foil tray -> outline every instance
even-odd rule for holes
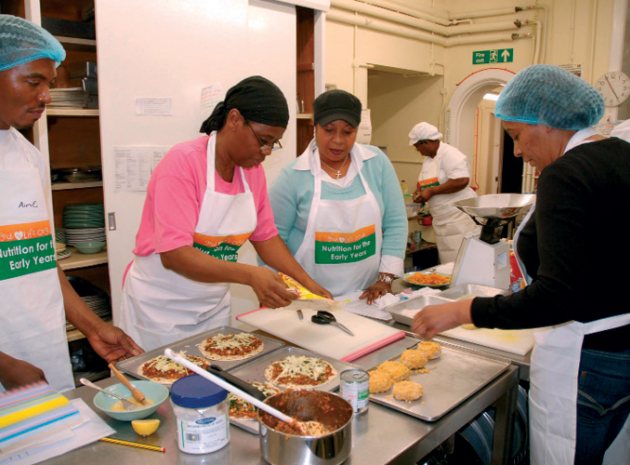
[[[412,373],[409,380],[420,383],[424,389],[424,394],[419,400],[408,402],[394,399],[391,388],[387,393],[375,394],[370,394],[370,401],[377,403],[425,421],[431,422],[436,421],[477,392],[505,371],[510,365],[509,361],[494,359],[456,349],[442,345],[442,352],[440,357],[434,360],[430,360],[426,366],[428,373]]]
[[[337,372],[336,376],[328,382],[316,387],[315,389],[332,392],[338,390],[340,384],[339,375],[343,370],[357,367],[354,365],[344,362],[306,350],[300,348],[289,346],[285,346],[274,351],[251,360],[246,363],[228,370],[232,374],[242,379],[247,382],[267,382],[264,373],[269,364],[282,359],[290,355],[317,357],[330,363]],[[255,434],[259,434],[259,424],[257,420],[253,419],[230,418],[230,423],[249,432]]]
[[[451,302],[454,300],[444,298],[437,295],[422,295],[385,307],[385,310],[391,314],[395,321],[408,326],[411,326],[414,316],[426,306],[429,305],[436,305]]]
[[[285,345],[278,340],[257,334],[254,335],[262,340],[264,345],[262,351],[248,358],[242,360],[222,361],[210,360],[201,353],[197,347],[198,344],[207,338],[218,333],[229,334],[246,332],[239,329],[227,326],[222,326],[207,332],[196,335],[155,349],[142,354],[116,363],[116,367],[120,370],[136,378],[143,379],[149,379],[138,373],[139,367],[145,362],[159,355],[163,355],[165,349],[169,347],[176,352],[184,351],[189,354],[201,357],[207,360],[211,364],[219,366],[222,370],[228,370],[237,366],[248,362],[254,359],[265,355]]]

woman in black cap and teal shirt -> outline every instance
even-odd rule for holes
[[[331,90],[320,95],[314,102],[315,137],[304,152],[294,162],[284,169],[270,190],[270,197],[278,230],[296,259],[313,278],[336,296],[363,289],[362,297],[370,303],[391,290],[392,279],[403,274],[408,225],[402,194],[396,174],[387,156],[379,148],[355,143],[361,115],[361,103],[355,96],[342,90]]]
[[[124,281],[121,315],[121,326],[136,337],[142,347],[148,350],[230,323],[230,302],[229,283],[239,283],[251,286],[263,306],[275,308],[288,305],[295,295],[289,292],[277,274],[266,268],[237,263],[237,250],[249,239],[263,261],[274,268],[295,278],[312,291],[329,296],[297,263],[278,234],[267,194],[265,175],[261,163],[279,143],[289,119],[287,103],[280,89],[270,81],[260,76],[253,76],[245,79],[230,89],[200,129],[207,135],[174,146],[157,166],[149,183],[140,226],[136,239],[135,256]]]

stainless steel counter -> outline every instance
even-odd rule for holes
[[[445,441],[490,406],[496,406],[495,430],[492,465],[509,464],[509,459],[505,445],[511,444],[512,432],[512,416],[516,403],[518,379],[518,368],[512,365],[493,381],[437,422],[428,423],[371,402],[368,412],[354,418],[353,423],[353,447],[351,457],[345,464],[375,465],[384,464],[410,464],[415,463]],[[260,454],[258,437],[233,426],[230,430],[231,438],[229,445],[217,452],[205,455],[192,455],[181,453],[177,448],[175,419],[169,402],[161,405],[156,414],[161,420],[161,426],[157,433],[146,439],[139,438],[131,428],[130,424],[102,417],[118,432],[112,437],[164,446],[167,453],[155,452],[106,443],[98,442],[45,462],[49,464],[77,465],[87,463],[94,465],[124,464],[129,465],[150,463],[155,464],[211,464],[215,465],[230,464],[264,464]],[[367,368],[402,351],[404,343],[400,341],[376,352],[354,362]],[[70,398],[80,397],[91,407],[94,391],[82,387],[68,393]],[[97,383],[104,387],[117,381],[112,377]]]

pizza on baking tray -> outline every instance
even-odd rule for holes
[[[231,418],[250,419],[255,419],[257,415],[257,409],[250,403],[232,393],[228,393],[229,407],[229,414]],[[269,383],[253,382],[250,384],[260,391],[268,397],[282,391]]]
[[[319,358],[306,356],[298,356],[290,355],[281,360],[273,362],[265,369],[265,378],[270,382],[281,387],[292,388],[310,388],[324,384],[332,379],[337,373],[333,366],[328,362]]]
[[[242,332],[240,333],[219,333],[207,338],[198,344],[197,347],[204,356],[212,360],[225,361],[245,359],[261,352],[264,347],[263,341],[259,338],[249,333]]]
[[[169,384],[183,377],[193,373],[193,372],[182,365],[174,361],[163,355],[159,355],[141,364],[137,373],[153,381],[164,384]],[[205,369],[210,364],[206,360],[200,357],[182,352],[178,354],[183,356],[193,363]]]

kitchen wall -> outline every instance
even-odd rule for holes
[[[621,52],[623,37],[611,37],[615,7],[625,0],[541,0],[537,1],[485,0],[474,2],[474,11],[469,0],[434,1],[430,0],[366,0],[368,7],[349,0],[332,0],[326,23],[326,83],[354,92],[371,111],[373,127],[372,144],[386,146],[400,178],[411,179],[418,174],[421,162],[413,148],[408,146],[407,133],[416,122],[425,120],[437,125],[446,135],[447,106],[455,91],[483,69],[502,68],[515,72],[535,62],[580,66],[583,77],[591,83],[608,70],[612,62],[611,49]],[[513,62],[481,65],[472,65],[472,51],[513,48]],[[428,18],[414,20],[419,24],[432,26],[443,32],[449,18],[464,18],[461,25],[449,26],[449,30],[480,28],[480,32],[447,36],[413,27],[410,15]],[[474,157],[481,123],[473,118],[463,121],[459,130],[466,135],[463,147],[469,156]],[[511,30],[488,30],[498,23],[509,23],[518,20],[529,25]],[[531,10],[507,14],[499,14],[514,6],[534,6]],[[370,11],[376,4],[385,5],[384,18],[373,16]],[[387,20],[397,16],[395,8],[404,13],[403,24]],[[607,118],[616,119],[616,113],[608,109]],[[477,17],[479,12],[489,11],[488,17]],[[519,38],[512,40],[511,33],[519,34]],[[483,91],[474,97],[481,101]],[[380,31],[369,30],[366,23]],[[473,42],[458,45],[457,41]]]

